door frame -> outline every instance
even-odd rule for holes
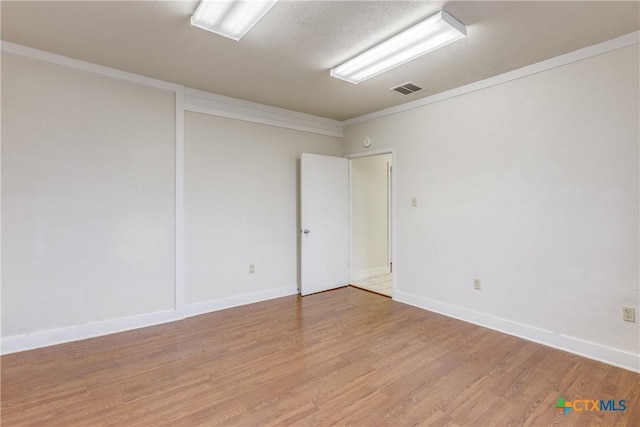
[[[392,173],[391,178],[391,187],[390,208],[391,212],[390,219],[391,228],[390,245],[391,253],[390,260],[392,267],[392,299],[395,299],[398,267],[396,256],[396,242],[397,230],[396,226],[397,210],[396,204],[397,162],[397,151],[395,147],[391,147],[363,152],[359,152],[346,155],[344,157],[350,160],[365,157],[371,157],[379,155],[390,154],[392,159],[391,164]],[[349,211],[348,215],[349,227],[349,283],[351,283],[353,252],[353,247],[352,243],[353,239],[352,214],[352,163],[349,161],[349,177],[348,181],[349,189]]]

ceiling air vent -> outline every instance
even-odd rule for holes
[[[393,90],[404,95],[408,95],[415,92],[422,90],[422,88],[410,82],[398,86],[391,89]]]

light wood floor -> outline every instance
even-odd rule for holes
[[[358,289],[350,287],[305,297],[287,297],[192,318],[178,322],[2,357],[2,426],[29,425],[45,426],[106,425],[128,426],[249,425],[325,425],[346,424],[366,426],[445,425],[472,426],[569,425],[640,426],[640,375],[422,310]],[[560,396],[569,401],[577,399],[626,399],[626,412],[570,412],[564,416],[553,408]]]

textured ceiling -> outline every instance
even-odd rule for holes
[[[640,3],[636,1],[618,2],[566,1],[452,1],[448,2],[414,1],[280,1],[239,43],[191,26],[189,21],[198,1],[121,1],[107,2],[85,1],[57,2],[1,1],[1,35],[4,40],[82,60],[219,94],[339,120],[344,120],[410,101],[480,80],[635,31],[640,30]],[[358,85],[331,78],[329,69],[437,11],[443,7],[469,28],[467,38]],[[407,81],[414,82],[425,89],[406,97],[388,89]]]

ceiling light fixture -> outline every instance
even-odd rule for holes
[[[335,68],[330,71],[331,76],[356,84],[417,58],[427,53],[449,44],[466,36],[466,26],[443,10],[381,43]]]
[[[203,29],[232,39],[238,41],[264,16],[278,0],[202,0],[191,19],[191,25],[198,27]]]

